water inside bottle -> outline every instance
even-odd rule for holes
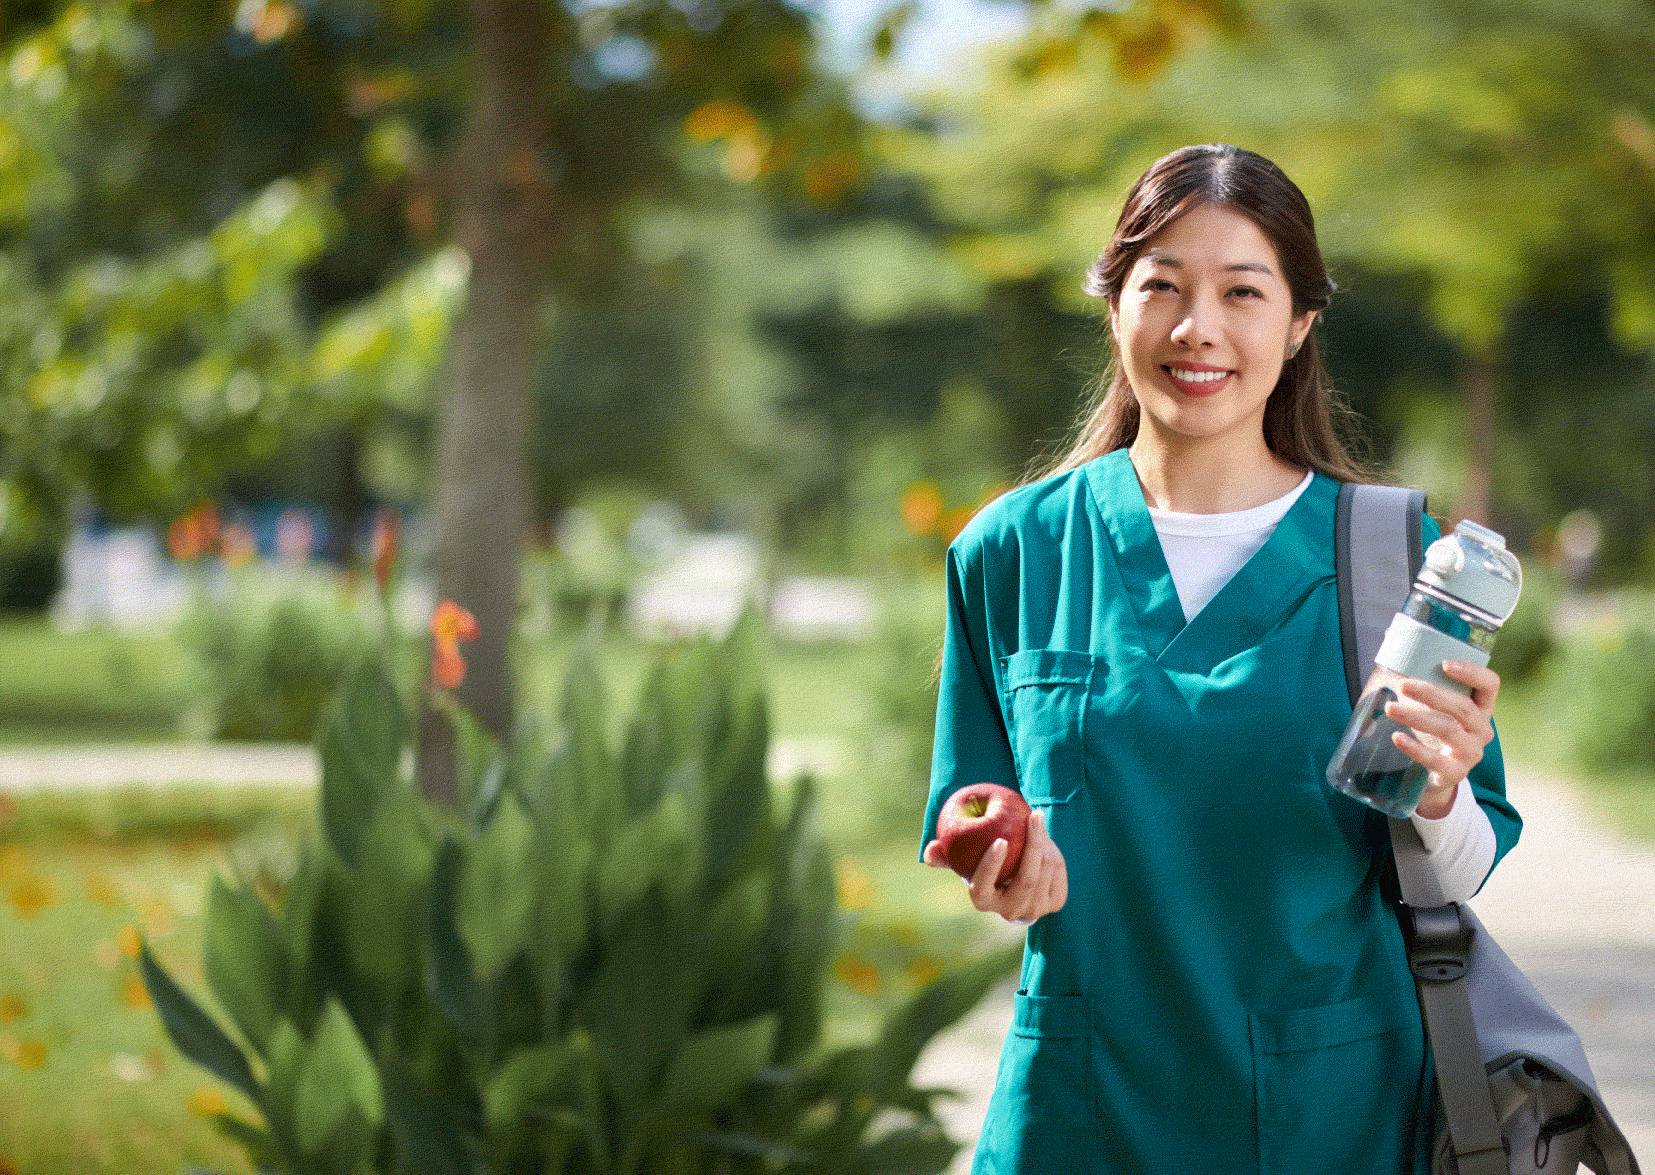
[[[1391,737],[1394,732],[1408,729],[1385,715],[1385,706],[1399,695],[1382,685],[1367,696],[1361,722],[1347,735],[1348,745],[1341,748],[1330,765],[1328,782],[1342,792],[1391,816],[1404,817],[1411,813],[1417,805],[1427,782],[1427,770],[1394,744]]]

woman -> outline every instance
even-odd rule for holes
[[[1331,293],[1305,197],[1269,160],[1229,146],[1183,148],[1154,163],[1131,190],[1110,244],[1089,273],[1089,291],[1107,300],[1115,360],[1102,397],[1072,450],[1049,474],[985,508],[949,550],[948,614],[924,861],[942,867],[935,815],[953,789],[980,780],[1015,783],[1033,808],[1022,864],[1004,887],[994,885],[1007,845],[996,841],[967,885],[975,907],[1029,925],[1021,986],[973,1170],[986,1173],[1316,1172],[1320,1175],[1393,1175],[1427,1171],[1433,1099],[1420,1018],[1395,917],[1380,889],[1389,841],[1384,819],[1322,783],[1348,715],[1332,545],[1338,482],[1363,476],[1338,443],[1313,328]],[[1397,742],[1431,772],[1415,823],[1451,899],[1469,897],[1519,834],[1490,720],[1500,680],[1487,669],[1450,661],[1444,671],[1471,688],[1470,696],[1411,682],[1390,713],[1416,733]]]

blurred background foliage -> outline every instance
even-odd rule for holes
[[[495,732],[556,696],[571,649],[591,641],[612,691],[632,696],[652,648],[620,623],[637,588],[706,532],[742,532],[756,550],[756,598],[786,576],[849,577],[869,587],[871,622],[847,636],[769,638],[780,779],[807,765],[819,776],[846,943],[832,965],[829,1026],[867,1025],[976,941],[950,877],[915,879],[912,843],[930,750],[944,550],[975,510],[1057,451],[1108,360],[1101,315],[1080,288],[1133,176],[1171,147],[1229,140],[1274,157],[1310,196],[1339,292],[1321,326],[1335,381],[1366,422],[1365,447],[1450,519],[1476,515],[1505,532],[1525,558],[1526,601],[1498,646],[1503,734],[1514,757],[1594,774],[1617,817],[1655,832],[1655,642],[1655,70],[1652,0],[1136,0],[1110,5],[793,4],[763,0],[24,0],[0,9],[0,742],[310,738],[324,699],[362,648],[391,641],[404,696],[419,696],[425,619],[439,596],[467,601],[482,624],[461,696]],[[132,1171],[236,1163],[204,1123],[226,1107],[164,1052],[136,972],[136,927],[199,989],[204,880],[227,860],[288,869],[314,828],[304,803],[184,789],[175,797],[0,800],[0,1123],[29,1120],[30,1169]],[[44,617],[78,542],[128,525],[147,528],[181,594],[160,625],[57,631]],[[388,593],[372,596],[375,519],[406,522]],[[39,961],[90,955],[99,967],[57,992]],[[269,520],[298,514],[305,540],[285,544]]]

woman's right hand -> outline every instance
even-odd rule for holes
[[[979,910],[998,914],[1006,920],[1025,925],[1062,908],[1067,898],[1066,864],[1060,850],[1047,833],[1044,813],[1037,810],[1029,815],[1024,851],[1017,872],[1003,885],[996,885],[995,880],[1009,850],[1008,842],[1003,838],[995,840],[985,852],[967,886],[972,904]],[[923,859],[927,865],[948,868],[940,841],[933,840],[925,847]]]

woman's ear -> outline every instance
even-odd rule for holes
[[[1287,357],[1291,357],[1296,354],[1313,327],[1319,314],[1318,310],[1310,310],[1299,316],[1292,321],[1287,350]]]

